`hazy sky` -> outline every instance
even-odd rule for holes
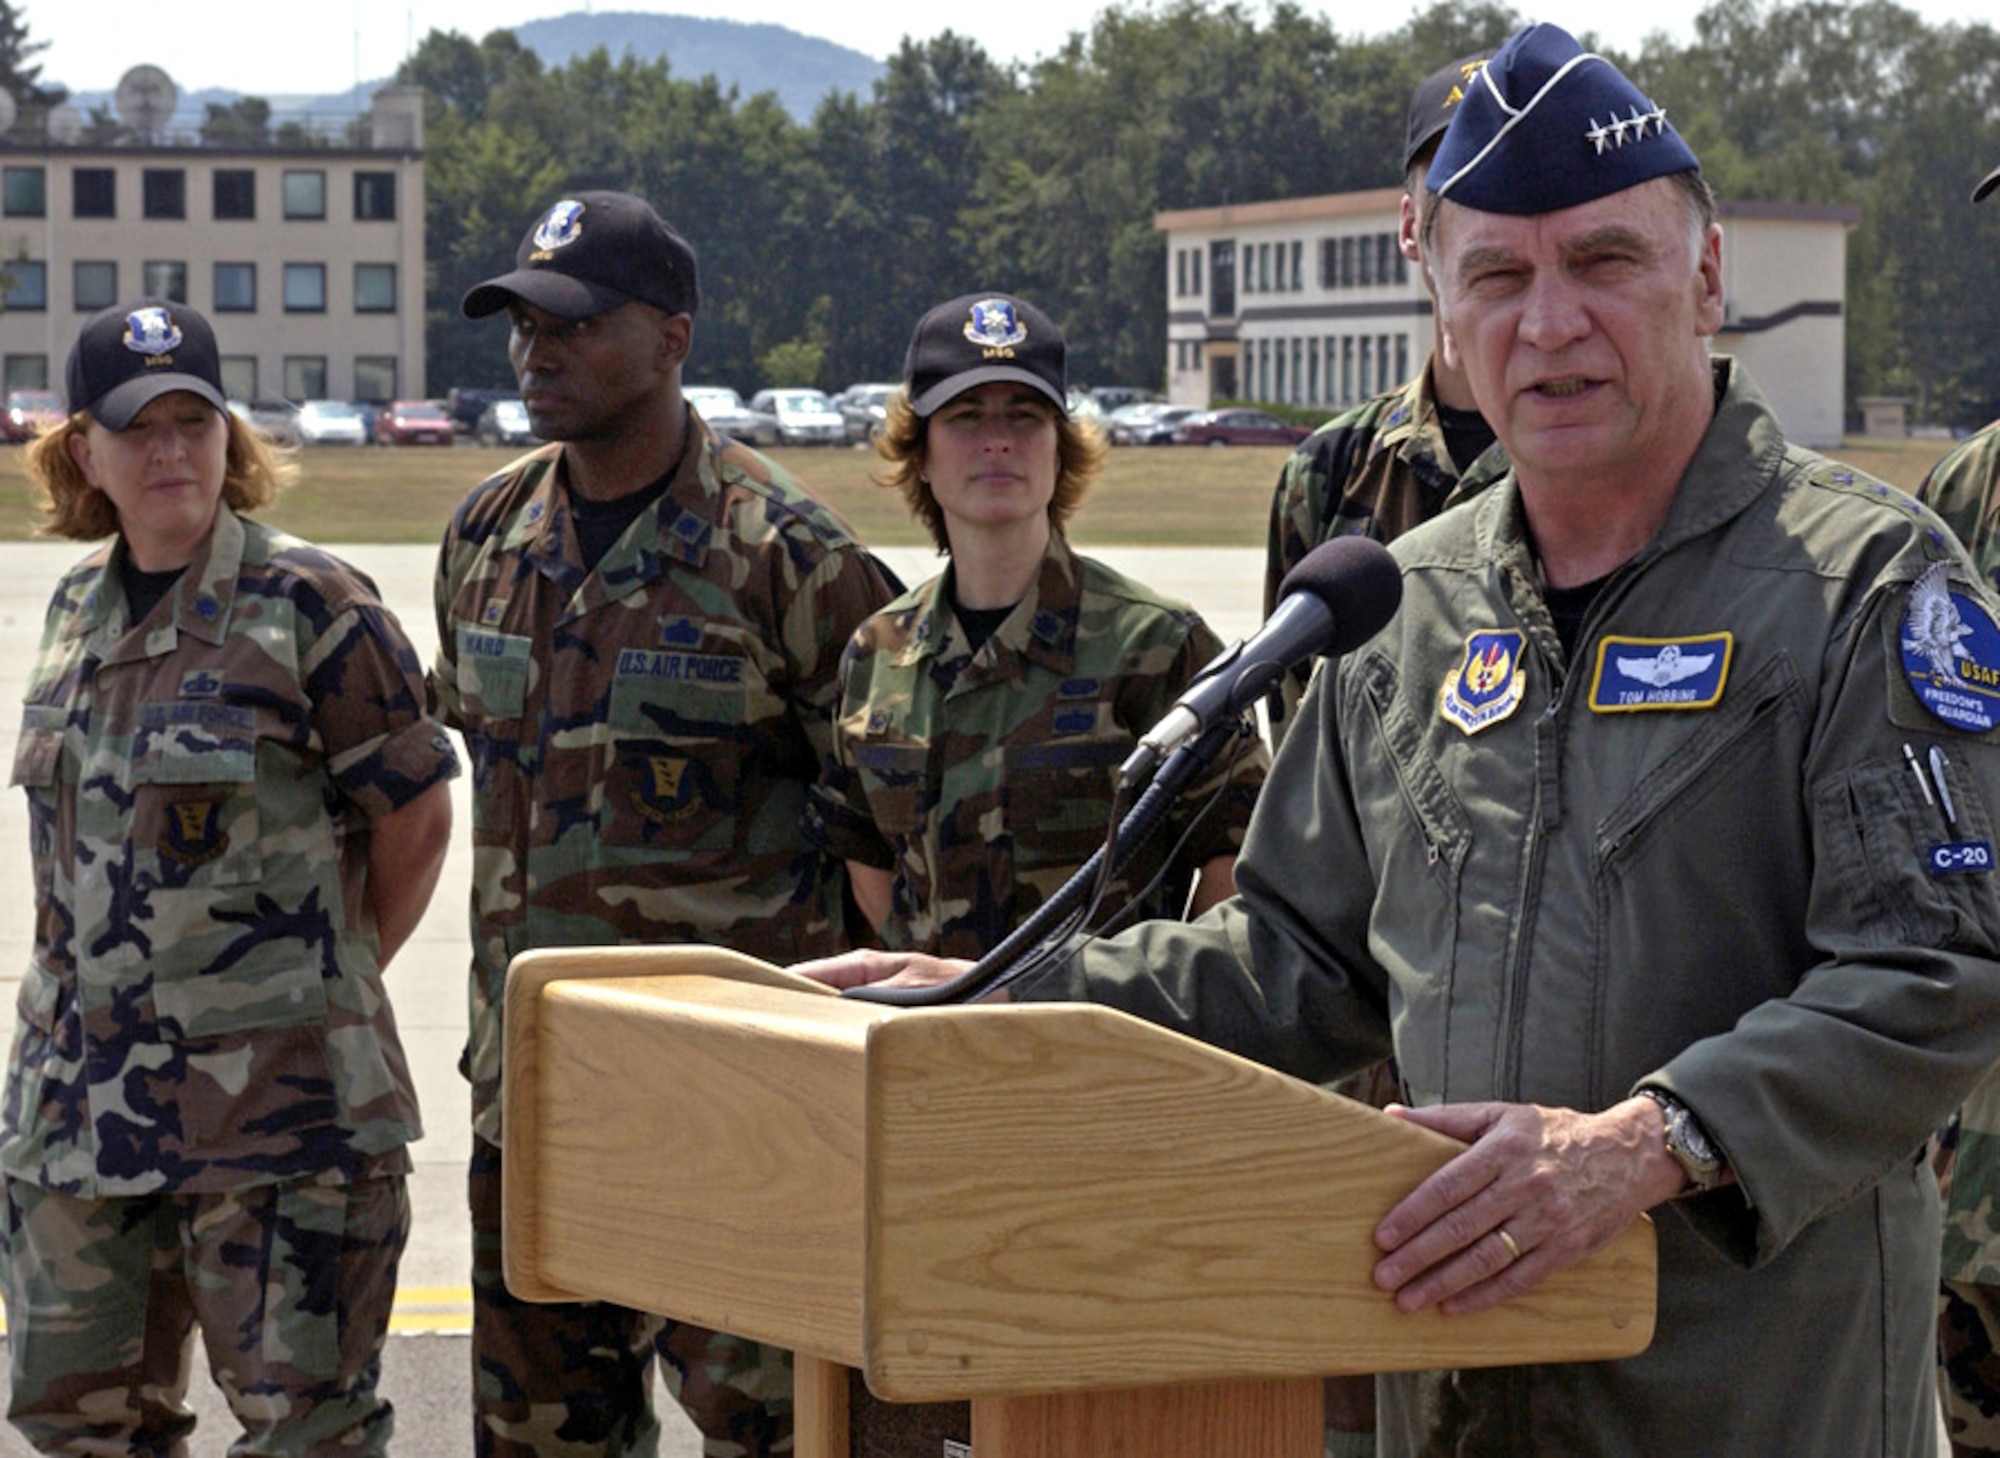
[[[577,10],[659,12],[774,23],[839,42],[879,58],[888,55],[906,34],[924,38],[947,27],[973,37],[995,58],[1029,60],[1057,49],[1072,30],[1086,27],[1088,11],[1075,0],[1018,0],[965,6],[961,16],[931,0],[865,0],[859,5],[800,0],[608,0],[592,5],[566,0],[331,0],[294,4],[257,0],[201,0],[181,8],[151,0],[15,0],[32,40],[50,43],[40,57],[44,79],[78,90],[110,89],[128,67],[144,62],[163,67],[185,91],[213,86],[270,96],[332,93],[389,75],[415,42],[434,29],[457,30],[476,39],[493,29]],[[1537,8],[1518,4],[1520,12],[1578,31],[1593,29],[1606,44],[1632,49],[1653,29],[1688,40],[1691,20],[1703,7],[1691,0],[1635,5],[1605,5],[1596,0],[1546,0]],[[1342,34],[1365,34],[1399,25],[1418,7],[1379,10],[1351,3],[1318,6]],[[2000,23],[2000,0],[1903,0],[1935,24],[1951,20]]]

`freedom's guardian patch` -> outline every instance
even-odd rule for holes
[[[1440,715],[1470,737],[1510,717],[1520,705],[1525,694],[1525,671],[1520,662],[1525,636],[1518,630],[1482,630],[1468,636],[1463,664],[1444,684],[1439,694]]]
[[[1733,650],[1733,634],[1724,632],[1679,638],[1638,638],[1609,636],[1600,641],[1595,669],[1589,693],[1589,707],[1593,713],[1703,710],[1714,706],[1722,695]]]
[[[1934,563],[1913,583],[1899,641],[1905,677],[1917,698],[1933,716],[1953,728],[1969,732],[1986,732],[2000,725],[2000,630],[1978,600],[1950,589],[1947,562]]]

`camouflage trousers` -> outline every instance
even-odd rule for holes
[[[4,1181],[7,1243],[3,1277],[12,1383],[9,1419],[39,1452],[185,1458],[196,1419],[185,1401],[198,1330],[214,1380],[244,1432],[227,1450],[234,1456],[383,1454],[393,1431],[393,1410],[377,1395],[380,1361],[411,1216],[404,1176],[398,1172],[345,1183],[296,1181],[210,1194],[79,1199],[16,1180]]]
[[[484,1458],[650,1458],[658,1452],[660,1429],[651,1398],[653,1358],[659,1356],[668,1388],[702,1434],[704,1458],[767,1458],[793,1451],[792,1364],[790,1352],[607,1303],[540,1304],[521,1301],[505,1289],[502,1260],[502,1160],[499,1148],[475,1136],[468,1180],[473,1246],[473,1394],[474,1452]]]
[[[1939,1385],[1953,1454],[2000,1454],[2000,1288],[1964,1282],[1941,1282],[1939,1328]]]

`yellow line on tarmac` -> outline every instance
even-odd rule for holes
[[[467,1332],[471,1326],[471,1293],[469,1287],[402,1287],[398,1290],[389,1326],[390,1332]],[[4,1311],[0,1309],[0,1336],[4,1336],[7,1330]]]

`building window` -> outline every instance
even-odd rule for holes
[[[117,288],[117,264],[112,261],[76,261],[73,265],[73,284],[74,306],[78,312],[88,312],[110,307],[118,301]]]
[[[1222,318],[1236,313],[1235,248],[1232,240],[1220,240],[1210,244],[1210,314]]]
[[[1390,336],[1383,334],[1377,336],[1377,378],[1376,393],[1385,392],[1398,382],[1391,378]]]
[[[27,389],[46,389],[50,387],[47,356],[42,354],[10,355],[5,356],[4,366],[0,368],[0,374],[6,390]]]
[[[1399,256],[1394,233],[1381,233],[1376,235],[1376,278],[1378,283],[1387,284],[1395,278],[1395,270],[1392,260]]]
[[[1198,296],[1203,292],[1202,271],[1202,253],[1200,248],[1191,250],[1192,273],[1192,293]]]
[[[180,220],[186,218],[186,177],[183,169],[145,169],[142,175],[142,210],[144,218],[158,220]]]
[[[287,399],[297,401],[327,398],[327,362],[324,356],[286,356],[283,362],[284,394]]]
[[[1290,289],[1295,292],[1303,291],[1303,240],[1293,240],[1290,246]]]
[[[1290,397],[1291,403],[1297,404],[1303,400],[1304,384],[1303,375],[1304,341],[1299,338],[1292,338],[1291,345],[1292,386]]]
[[[255,173],[248,169],[217,169],[213,175],[213,217],[218,220],[254,220],[256,215],[255,202]]]
[[[299,264],[289,263],[284,265],[283,278],[283,305],[286,312],[309,312],[324,313],[327,307],[326,294],[326,270],[323,264]]]
[[[318,220],[326,218],[326,173],[322,170],[287,170],[282,177],[283,213],[286,220]]]
[[[397,398],[397,359],[392,356],[357,356],[354,362],[354,394],[356,399],[385,404]]]
[[[249,402],[259,399],[257,359],[254,355],[223,355],[219,360],[221,381],[226,399]]]
[[[46,173],[42,167],[10,167],[0,169],[0,207],[8,217],[44,217],[46,213]]]
[[[1280,339],[1274,342],[1275,368],[1274,378],[1266,380],[1271,387],[1269,399],[1281,402],[1287,398],[1287,378],[1285,341]]]
[[[45,262],[20,260],[5,264],[7,284],[4,296],[4,306],[7,311],[46,311],[48,293],[47,266]]]
[[[1316,341],[1307,341],[1305,345],[1305,355],[1307,371],[1307,384],[1306,397],[1309,404],[1317,406],[1320,402],[1319,387],[1319,372],[1320,352]]]
[[[396,175],[392,172],[358,171],[354,175],[354,216],[356,221],[393,221],[396,216]]]
[[[1364,287],[1371,286],[1377,282],[1374,266],[1376,255],[1372,239],[1365,237],[1357,239],[1357,285]]]
[[[1410,355],[1410,337],[1406,334],[1398,334],[1395,340],[1395,375],[1398,382],[1410,379],[1409,359]]]
[[[1188,292],[1188,250],[1178,248],[1175,252],[1175,264],[1176,268],[1174,293],[1178,297],[1185,297]]]
[[[73,215],[77,218],[112,218],[116,216],[115,195],[115,170],[108,168],[76,168],[72,174],[73,196]]]
[[[1353,336],[1343,336],[1341,343],[1342,348],[1340,398],[1340,403],[1345,404],[1353,403],[1354,397],[1354,388],[1355,341]]]
[[[1341,237],[1339,241],[1339,268],[1338,283],[1341,288],[1354,287],[1355,277],[1355,240],[1352,235]]]
[[[396,266],[392,264],[374,264],[360,263],[355,265],[354,282],[354,308],[356,313],[392,313],[396,311]]]
[[[218,312],[254,312],[257,306],[256,267],[255,262],[217,262],[213,269],[213,307]]]
[[[1399,242],[1395,245],[1394,260],[1394,271],[1395,281],[1399,284],[1404,284],[1408,282],[1408,260],[1403,253]]]
[[[149,297],[159,298],[178,303],[187,303],[187,267],[184,262],[148,261],[142,266],[142,292]]]

